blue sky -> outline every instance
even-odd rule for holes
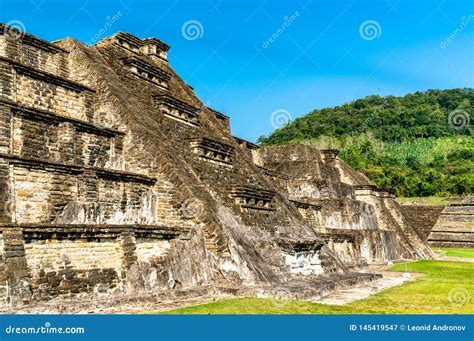
[[[144,1],[136,0],[104,1],[82,0],[75,1],[41,0],[12,1],[0,0],[0,22],[22,24],[28,32],[50,41],[69,36],[88,43],[114,16],[118,17],[103,34],[103,38],[118,31],[127,31],[142,38],[154,36],[172,45],[169,57],[171,65],[194,89],[203,102],[231,117],[231,127],[235,135],[254,141],[262,134],[268,134],[285,121],[304,115],[313,109],[337,105],[372,94],[397,95],[424,90],[474,86],[474,1],[460,0],[371,0],[292,0],[282,1],[218,0],[178,0]]]

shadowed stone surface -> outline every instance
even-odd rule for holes
[[[406,204],[401,205],[403,214],[407,217],[413,225],[417,227],[423,239],[423,240],[427,240],[429,236],[431,231],[445,207],[444,205],[434,205]]]

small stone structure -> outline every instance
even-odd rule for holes
[[[377,188],[363,175],[354,171],[338,157],[336,150],[317,150],[305,145],[263,148],[231,135],[228,117],[204,105],[168,64],[167,53],[169,46],[155,38],[141,39],[127,33],[118,33],[91,47],[70,38],[51,43],[27,34],[7,35],[15,29],[0,25],[0,222],[0,307],[14,309],[43,304],[56,299],[64,300],[78,298],[83,303],[92,298],[107,296],[126,298],[130,295],[179,298],[214,293],[246,294],[269,296],[282,291],[299,298],[319,295],[321,285],[327,290],[369,281],[373,276],[356,272],[368,264],[399,260],[432,257],[431,250],[403,215],[392,193]]]

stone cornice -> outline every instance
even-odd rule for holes
[[[3,104],[12,108],[12,113],[13,115],[25,117],[44,121],[48,123],[70,123],[74,125],[80,131],[84,131],[100,135],[109,137],[113,137],[119,135],[125,135],[125,133],[120,131],[108,128],[102,127],[83,121],[72,118],[66,117],[50,112],[43,110],[26,107],[22,106],[10,101],[0,98],[0,104]]]
[[[87,91],[95,93],[95,90],[78,83],[56,75],[46,72],[37,70],[31,67],[27,66],[9,58],[1,57],[0,55],[0,60],[8,63],[13,66],[16,72],[30,77],[34,79],[40,80],[54,85],[60,86],[72,91],[78,92],[82,92]]]
[[[56,54],[57,53],[68,53],[67,51],[49,42],[39,38],[33,36],[24,32],[22,32],[15,28],[7,25],[3,23],[0,23],[0,35],[4,35],[7,30],[15,30],[18,34],[20,42],[30,46],[32,46],[45,51]]]
[[[93,167],[89,167],[70,164],[65,164],[42,160],[35,158],[27,158],[15,155],[0,153],[0,157],[8,160],[13,163],[29,168],[36,168],[73,174],[82,174],[88,171],[94,172],[98,178],[117,181],[132,182],[143,183],[150,186],[155,184],[157,180],[154,178],[135,173],[127,172],[116,170]]]

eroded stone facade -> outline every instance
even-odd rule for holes
[[[59,298],[82,297],[86,300],[108,293],[122,297],[143,291],[180,297],[189,291],[196,295],[221,292],[270,295],[280,287],[300,298],[318,295],[321,282],[327,290],[370,280],[369,276],[356,272],[368,264],[432,256],[431,251],[402,214],[391,193],[375,188],[366,177],[354,171],[338,158],[335,150],[318,151],[307,146],[261,148],[249,142],[232,136],[227,116],[203,105],[190,88],[173,70],[166,59],[169,46],[155,38],[141,39],[127,33],[118,33],[91,47],[71,39],[50,43],[29,35],[14,39],[5,36],[3,25],[0,30],[0,217],[0,307],[18,307],[38,304]]]

